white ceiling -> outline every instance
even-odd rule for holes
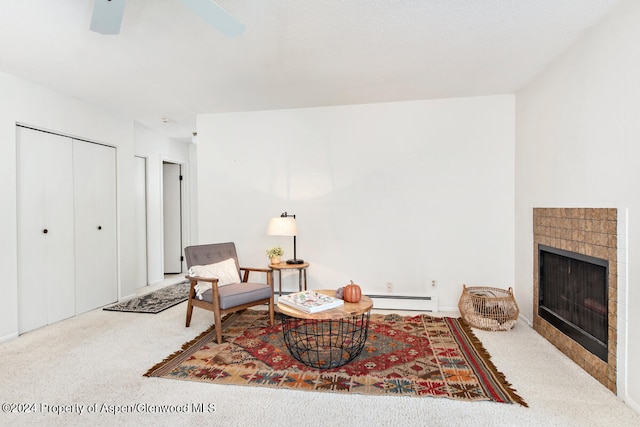
[[[188,138],[195,127],[195,116],[199,113],[229,112],[513,93],[536,75],[622,0],[216,0],[247,26],[245,33],[229,39],[183,6],[178,0],[127,0],[120,35],[105,36],[88,31],[94,0],[0,0],[0,70],[118,111],[169,137]],[[160,120],[164,115],[172,120],[165,124]]]

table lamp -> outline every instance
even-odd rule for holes
[[[296,237],[297,231],[296,218],[295,214],[290,214],[283,212],[280,217],[272,218],[269,223],[267,231],[267,235],[293,236],[294,248],[294,254],[293,258],[286,261],[287,264],[301,264],[305,262],[301,259],[297,259],[296,252]]]

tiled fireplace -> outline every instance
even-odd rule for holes
[[[618,208],[533,208],[534,298],[534,329],[615,394],[617,389],[618,306],[619,252],[618,236],[621,226],[625,227],[627,222],[619,220]],[[608,351],[606,361],[595,355],[555,326],[538,315],[540,298],[540,281],[539,248],[549,247],[608,261],[608,289],[602,291],[608,310],[608,339],[605,347]],[[626,227],[623,235],[626,239]]]

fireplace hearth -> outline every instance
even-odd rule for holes
[[[608,362],[608,261],[602,259],[539,244],[539,300],[538,315],[603,361]]]

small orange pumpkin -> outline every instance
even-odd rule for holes
[[[345,302],[352,303],[356,303],[360,301],[362,294],[360,286],[356,284],[352,281],[349,282],[352,282],[344,287],[344,291],[343,298]]]

